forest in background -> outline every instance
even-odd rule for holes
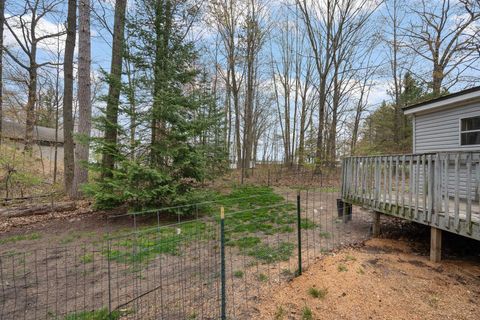
[[[384,0],[245,0],[130,0],[107,1],[103,0],[0,0],[1,96],[0,119],[25,124],[25,138],[14,147],[9,146],[0,133],[2,143],[2,187],[14,182],[35,184],[30,159],[34,142],[34,126],[50,127],[63,134],[64,159],[55,159],[55,177],[61,171],[61,179],[53,181],[71,198],[92,196],[97,206],[103,208],[126,204],[137,208],[179,204],[203,197],[198,186],[224,173],[230,167],[236,167],[246,176],[255,163],[282,163],[293,168],[309,167],[319,174],[335,167],[342,156],[353,154],[403,153],[411,151],[411,123],[401,110],[404,106],[478,84],[480,5],[479,0]]]

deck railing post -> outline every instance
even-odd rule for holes
[[[428,198],[427,199],[428,206],[424,206],[424,212],[426,209],[426,213],[427,213],[425,217],[427,222],[429,223],[432,221],[432,217],[434,206],[434,202],[435,196],[434,198],[435,175],[434,166],[432,161],[432,155],[428,155],[427,162],[428,171],[427,188],[428,186],[427,194]]]

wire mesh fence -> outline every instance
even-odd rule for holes
[[[219,319],[223,315],[229,319],[249,319],[255,316],[257,303],[267,288],[280,285],[291,279],[331,250],[364,240],[369,234],[370,217],[361,211],[355,211],[352,216],[349,209],[337,206],[337,191],[333,188],[300,190],[296,196],[280,190],[279,202],[270,203],[260,196],[243,199],[243,206],[230,206],[225,202],[209,202],[132,214],[133,229],[111,231],[92,241],[80,244],[55,246],[23,252],[3,252],[0,257],[0,319]],[[177,221],[165,226],[165,212],[174,213]],[[140,223],[143,217],[157,219],[153,226]],[[225,218],[221,229],[220,209],[225,205]]]

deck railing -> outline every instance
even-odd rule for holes
[[[428,224],[432,224],[458,232],[462,230],[468,235],[472,235],[472,226],[479,223],[480,152],[442,152],[440,153],[355,157],[348,157],[343,159],[342,175],[342,197],[345,201],[364,206],[377,211],[398,216]]]

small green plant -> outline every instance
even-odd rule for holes
[[[437,308],[438,306],[439,300],[438,296],[434,295],[433,295],[428,298],[428,304],[433,308]]]
[[[313,229],[317,226],[313,221],[307,218],[302,218],[300,224],[301,228],[306,230]]]
[[[323,299],[327,295],[328,291],[326,288],[316,289],[318,288],[312,287],[308,289],[308,294],[314,298]]]
[[[340,272],[344,272],[348,271],[347,267],[343,264],[339,264],[337,267],[337,270]]]
[[[117,320],[119,319],[121,315],[119,311],[114,311],[109,314],[108,310],[106,309],[101,309],[99,310],[91,311],[87,311],[77,312],[66,315],[64,319],[62,320]]]
[[[330,233],[325,231],[321,231],[319,234],[320,238],[328,239],[332,238],[331,237]]]
[[[302,320],[311,320],[313,319],[313,315],[312,311],[309,307],[305,306],[302,311]]]
[[[356,261],[356,258],[354,256],[350,255],[346,255],[345,260],[348,261]]]
[[[267,282],[268,280],[268,276],[262,273],[260,273],[257,278],[258,278],[259,281],[263,282]]]
[[[288,269],[282,269],[281,271],[281,275],[288,278],[293,278],[295,274],[295,273]]]
[[[274,316],[274,319],[279,320],[284,319],[285,313],[285,312],[282,306],[278,306]]]
[[[85,264],[93,262],[94,256],[93,258],[93,254],[89,253],[87,253],[83,255],[80,259],[81,262]]]
[[[364,268],[359,267],[361,268],[358,268],[357,273],[361,275],[363,275],[365,273],[363,269]]]
[[[240,270],[235,271],[233,272],[233,276],[236,278],[243,278],[244,274],[244,272]]]

